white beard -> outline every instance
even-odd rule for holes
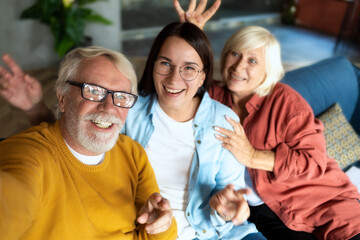
[[[103,114],[87,114],[83,116],[79,117],[74,110],[75,109],[70,103],[68,114],[65,114],[67,118],[65,122],[65,126],[72,138],[78,141],[83,147],[89,151],[99,154],[106,152],[113,148],[117,141],[121,127],[122,128],[123,123],[120,119],[112,115],[101,113]],[[113,131],[109,132],[100,132],[95,130],[91,130],[86,126],[89,124],[89,120],[94,120],[102,122],[109,122],[113,123]]]

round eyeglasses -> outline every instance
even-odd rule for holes
[[[113,104],[118,107],[125,108],[132,108],[135,104],[138,98],[138,96],[131,93],[126,92],[122,91],[112,91],[105,88],[101,86],[95,84],[81,83],[73,81],[67,81],[68,84],[76,86],[81,88],[81,95],[84,99],[96,102],[103,102],[106,98],[109,93],[111,94],[113,100]]]
[[[177,66],[179,69],[179,73],[182,79],[186,81],[191,81],[197,78],[198,74],[202,72],[204,72],[199,70],[197,66],[193,64],[186,64],[182,66],[180,66],[174,65],[167,61],[162,59],[158,59],[160,60],[155,61],[155,71],[159,74],[165,76],[167,76],[171,74]]]

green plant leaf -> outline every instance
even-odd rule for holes
[[[74,43],[70,38],[66,37],[59,42],[59,43],[55,45],[55,50],[59,55],[61,57],[65,55],[74,45]]]
[[[42,7],[38,5],[40,4],[35,4],[22,11],[21,16],[20,14],[20,19],[41,19],[42,17],[41,8]]]
[[[98,14],[94,13],[91,14],[86,16],[86,20],[92,22],[96,22],[101,23],[107,25],[111,25],[112,23],[111,21],[105,18]]]
[[[76,2],[81,6],[85,6],[83,5],[90,4],[96,2],[103,1],[104,2],[108,0],[76,0]]]

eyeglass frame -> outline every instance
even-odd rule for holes
[[[70,85],[76,86],[81,88],[81,95],[84,99],[95,102],[104,102],[109,94],[110,93],[112,97],[113,103],[116,107],[124,108],[129,109],[133,107],[137,101],[138,100],[138,96],[134,94],[124,91],[113,91],[106,88],[102,86],[96,84],[88,83],[82,83],[68,80],[69,81],[65,81]],[[84,86],[86,85],[90,85],[94,86],[99,87],[107,91],[104,97],[100,100],[95,100],[84,97],[83,92]],[[130,95],[134,97],[134,101],[132,105],[129,107],[119,106],[115,104],[114,95],[114,93],[124,93]]]
[[[183,80],[189,82],[194,80],[198,77],[200,73],[204,72],[204,68],[203,70],[199,70],[197,66],[196,65],[192,65],[192,66],[197,69],[197,74],[194,78],[190,80],[184,79],[184,78],[181,73],[182,72],[182,68],[185,66],[191,65],[192,64],[184,64],[183,66],[175,65],[171,63],[167,60],[162,59],[158,59],[154,62],[154,66],[156,73],[157,73],[163,76],[168,76],[174,72],[175,67],[178,67],[179,69],[179,74]],[[168,62],[170,65],[170,69],[173,69],[167,74],[163,74],[158,72],[156,66],[159,61],[163,61],[161,60]]]

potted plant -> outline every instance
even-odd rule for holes
[[[87,22],[96,22],[108,25],[112,23],[109,20],[97,14],[92,10],[85,7],[88,4],[98,1],[105,1],[103,0],[36,0],[36,2],[31,6],[23,11],[20,17],[22,19],[37,19],[41,22],[49,26],[54,37],[55,41],[55,51],[61,56],[74,47],[82,45],[85,42],[86,38],[84,34],[85,27]]]

